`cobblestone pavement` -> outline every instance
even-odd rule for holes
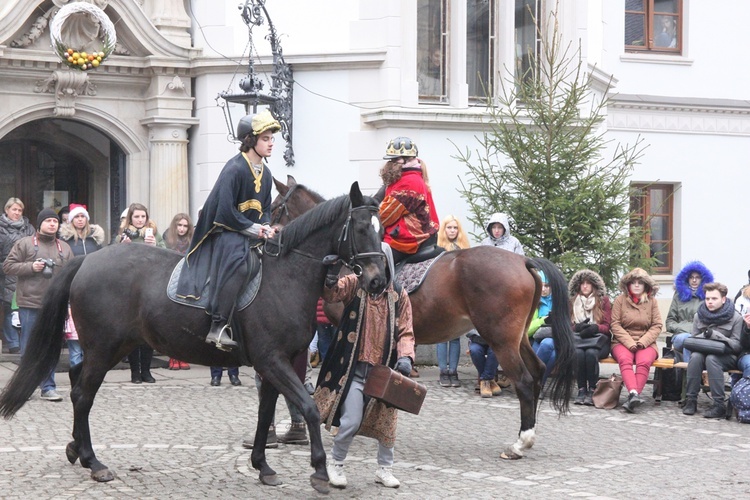
[[[463,365],[458,372],[466,384],[457,390],[438,387],[436,368],[423,367],[421,380],[429,390],[421,415],[400,414],[394,473],[403,483],[396,491],[374,484],[376,444],[372,440],[356,437],[346,465],[349,488],[332,491],[330,498],[410,497],[415,498],[738,498],[750,492],[750,477],[745,470],[750,451],[750,427],[730,421],[683,416],[675,403],[667,402],[655,407],[650,399],[637,415],[572,405],[571,415],[560,418],[545,404],[541,411],[536,444],[522,460],[509,462],[498,458],[504,446],[514,441],[519,427],[519,405],[511,389],[492,399],[482,399],[473,392],[473,368]],[[249,462],[250,451],[240,447],[241,440],[253,433],[258,400],[251,367],[241,369],[242,387],[231,387],[225,376],[222,387],[210,387],[208,368],[195,366],[189,371],[154,370],[157,384],[130,385],[128,371],[111,371],[99,392],[91,415],[92,435],[99,459],[115,471],[117,478],[109,483],[94,483],[86,469],[68,464],[63,451],[72,430],[72,411],[66,374],[57,374],[60,393],[66,397],[63,403],[42,402],[37,393],[11,421],[0,422],[0,498],[320,498],[310,486],[309,447],[286,445],[267,451],[270,465],[278,472],[284,484],[278,487],[261,486]],[[290,420],[282,402],[278,406],[279,432],[283,432]],[[0,362],[0,386],[5,386],[14,365]],[[700,396],[699,413],[710,405],[706,396]],[[330,451],[331,436],[324,431],[325,450]]]

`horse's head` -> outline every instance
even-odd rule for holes
[[[284,226],[304,213],[310,210],[324,199],[318,194],[297,183],[293,176],[288,175],[286,184],[274,178],[274,183],[279,194],[273,201],[271,205],[271,225],[280,225]]]
[[[384,290],[388,283],[385,258],[381,248],[382,230],[379,217],[378,203],[370,197],[364,197],[360,191],[358,183],[353,182],[349,195],[351,206],[346,223],[339,240],[338,254],[342,261],[360,277],[360,285],[368,293],[379,294]]]

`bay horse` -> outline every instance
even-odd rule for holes
[[[559,269],[549,260],[528,258],[494,247],[480,246],[446,253],[434,262],[420,287],[409,295],[413,313],[413,325],[416,344],[433,344],[451,340],[475,328],[493,350],[506,376],[514,383],[521,410],[521,423],[518,440],[501,454],[502,459],[522,459],[524,451],[532,447],[535,440],[535,428],[544,364],[534,353],[526,332],[538,306],[541,293],[541,281],[534,268],[543,270],[549,280],[554,306],[550,315],[556,353],[556,374],[551,387],[551,403],[560,416],[568,413],[572,384],[575,379],[575,351],[568,306],[567,282]],[[272,204],[272,220],[280,225],[292,220],[324,201],[320,195],[298,183],[289,175],[286,184],[274,179],[279,194]],[[336,322],[342,311],[339,304],[325,304],[330,318]]]
[[[211,319],[204,310],[173,303],[165,292],[173,269],[182,256],[174,252],[140,244],[111,246],[84,257],[73,259],[52,280],[19,367],[0,396],[0,414],[7,419],[16,414],[59,359],[69,302],[84,354],[83,362],[70,370],[71,398],[74,408],[73,440],[66,447],[67,458],[73,464],[79,459],[83,467],[91,469],[91,477],[97,481],[110,481],[116,476],[94,455],[89,426],[89,415],[97,392],[107,372],[135,347],[144,342],[165,355],[193,363],[211,366],[238,366],[243,363],[240,354],[224,352],[205,342]],[[319,492],[328,492],[325,451],[322,444],[318,409],[294,371],[290,360],[309,346],[315,321],[316,307],[327,271],[322,259],[334,253],[360,272],[360,284],[369,293],[381,293],[387,283],[377,217],[378,204],[373,198],[363,196],[356,181],[349,194],[321,204],[281,230],[275,238],[266,242],[262,258],[262,281],[255,300],[245,309],[234,314],[243,334],[239,338],[251,364],[263,376],[256,434],[251,460],[263,484],[276,485],[281,483],[266,461],[265,445],[279,391],[302,411],[310,433],[312,474],[310,483]]]

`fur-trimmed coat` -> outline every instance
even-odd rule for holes
[[[84,238],[76,238],[76,230],[72,224],[67,223],[62,225],[59,230],[60,238],[70,246],[71,250],[75,256],[87,255],[101,249],[105,240],[105,234],[103,229],[100,225],[91,224],[88,235]]]
[[[622,344],[629,349],[639,343],[646,348],[650,347],[657,351],[656,341],[662,330],[663,324],[657,301],[654,298],[658,290],[658,286],[652,277],[647,274],[643,269],[635,268],[620,279],[619,287],[622,293],[615,299],[612,309],[611,331],[613,336],[613,345]],[[637,304],[632,300],[627,287],[636,279],[640,279],[645,285],[644,291]]]
[[[592,293],[596,296],[596,304],[593,309],[591,321],[597,323],[599,333],[611,336],[610,329],[612,310],[612,306],[608,296],[605,283],[602,277],[597,273],[591,270],[585,269],[576,272],[571,279],[568,286],[571,317],[573,319],[573,313],[574,301],[579,297],[581,284],[586,281],[592,284],[593,289]]]
[[[675,291],[666,320],[666,328],[667,332],[674,334],[678,333],[691,332],[694,318],[698,308],[705,298],[705,293],[701,285],[713,282],[713,275],[709,269],[699,261],[693,261],[686,264],[678,274],[675,279]],[[689,286],[688,277],[694,272],[698,272],[701,276],[701,284],[694,292]]]

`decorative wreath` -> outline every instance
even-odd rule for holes
[[[73,2],[62,7],[53,18],[50,24],[50,34],[52,45],[55,51],[65,64],[74,69],[85,71],[97,68],[112,52],[116,44],[116,32],[113,24],[103,10],[96,6],[85,2]],[[100,51],[95,53],[86,53],[82,47],[69,47],[61,40],[61,29],[69,16],[77,13],[90,14],[96,18],[100,25],[100,40],[102,44]]]

